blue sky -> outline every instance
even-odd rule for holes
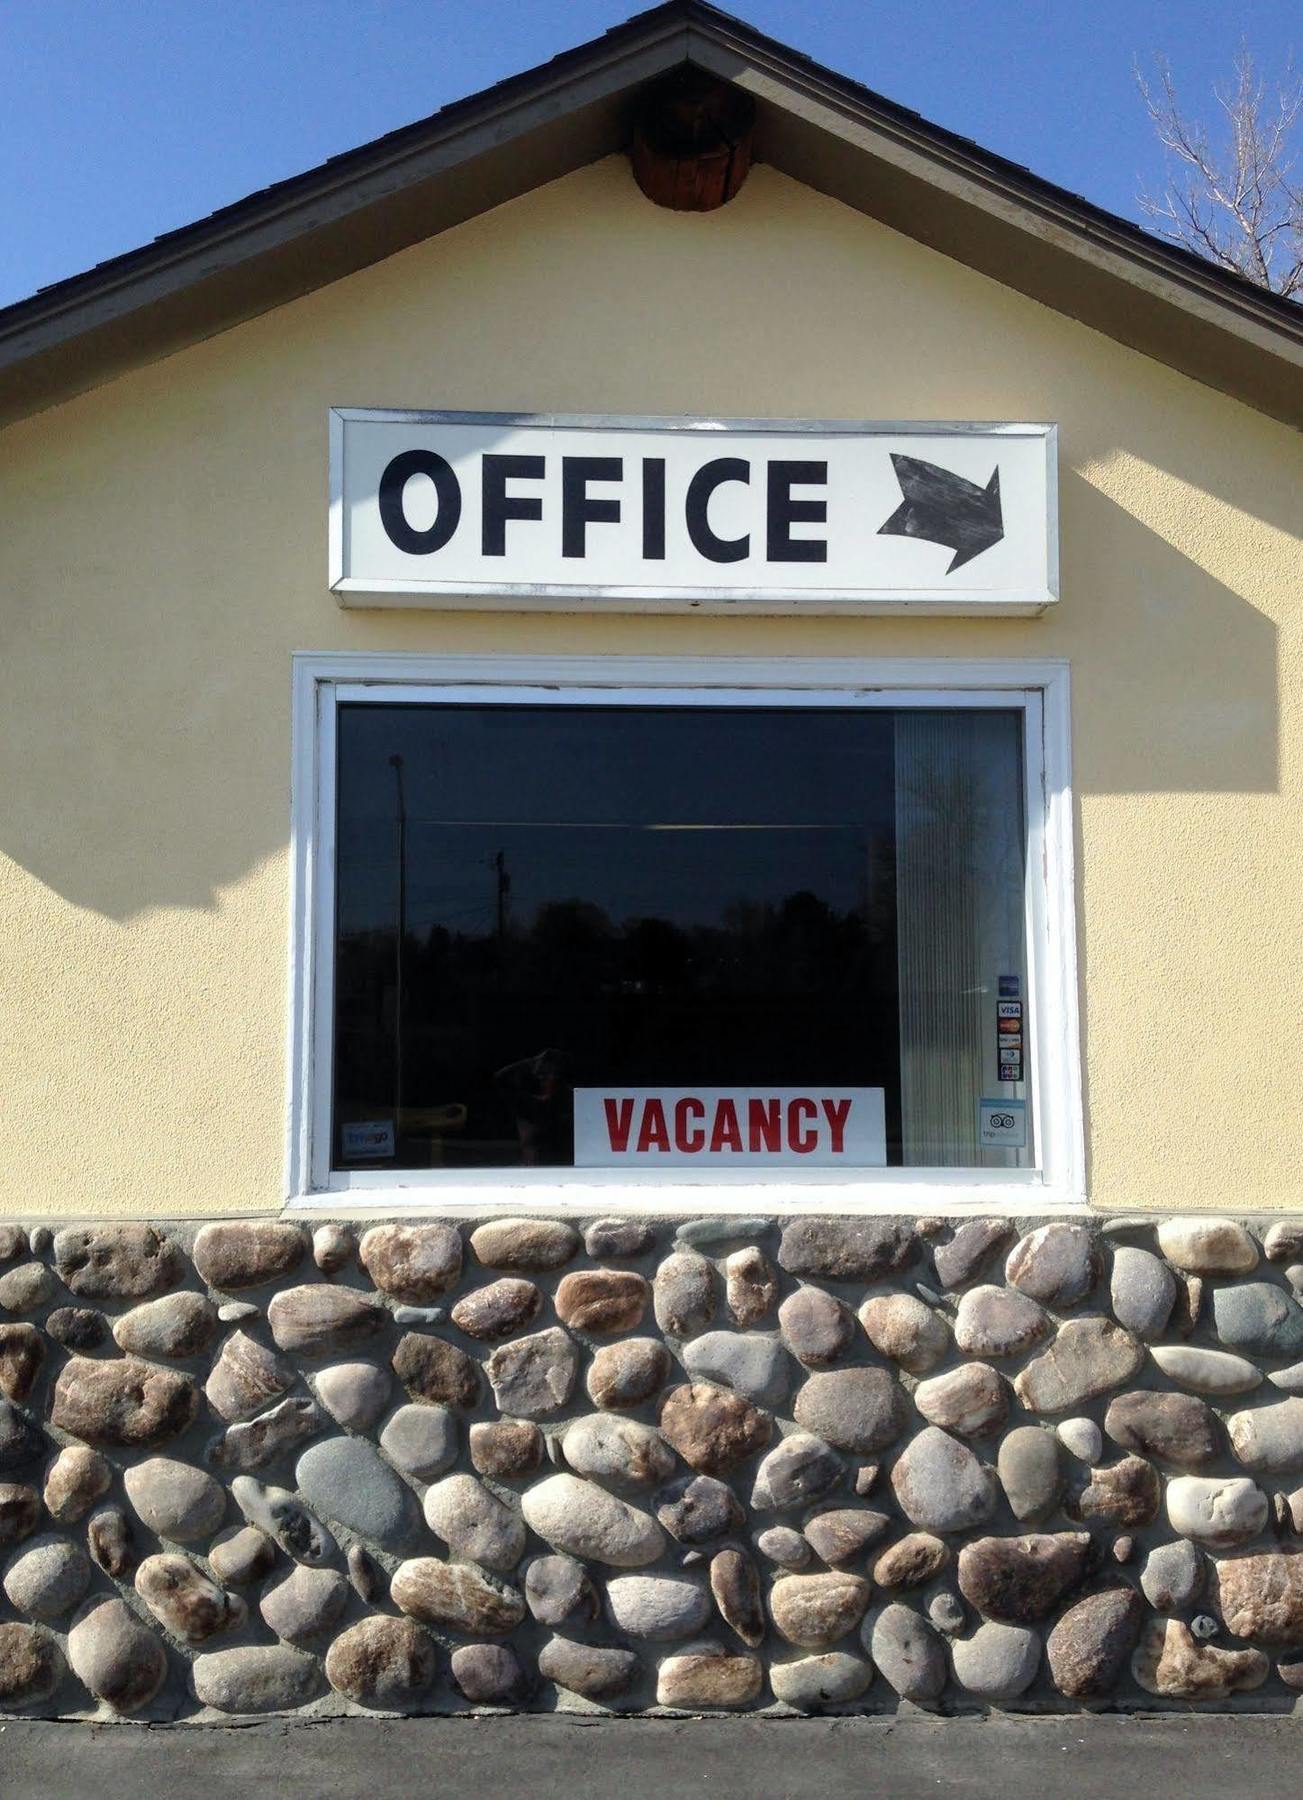
[[[0,305],[432,111],[596,34],[638,9],[619,0],[0,0]],[[1242,39],[1255,51],[1264,70],[1281,69],[1291,48],[1303,60],[1303,10],[1295,0],[880,0],[736,0],[729,9],[795,47],[1112,210],[1135,217],[1138,181],[1158,181],[1162,162],[1133,83],[1133,62],[1167,54],[1190,109],[1210,107],[1209,86],[1226,74]]]

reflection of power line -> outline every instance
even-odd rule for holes
[[[496,927],[497,937],[500,945],[505,942],[507,926],[507,905],[511,887],[511,878],[506,869],[504,851],[499,849],[492,859],[490,865],[495,872],[496,882]]]

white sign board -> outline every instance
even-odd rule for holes
[[[331,416],[330,582],[343,605],[503,605],[512,609],[587,606],[623,611],[719,605],[736,610],[1010,612],[1039,610],[1057,598],[1056,428],[1043,424],[900,424],[588,418],[336,409]]]
[[[787,1165],[811,1167],[878,1167],[886,1165],[884,1092],[876,1088],[827,1089],[814,1087],[771,1089],[576,1089],[574,1095],[574,1158],[576,1167],[663,1167],[667,1165]]]

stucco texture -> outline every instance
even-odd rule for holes
[[[1066,657],[1072,662],[1089,1190],[1099,1208],[1266,1209],[1303,1205],[1303,1090],[1296,1050],[1303,1005],[1303,645],[1299,550],[1303,445],[1291,431],[761,166],[723,212],[676,216],[646,203],[614,157],[309,296],[17,425],[0,435],[0,1016],[0,1204],[12,1213],[147,1215],[275,1209],[284,1187],[290,656],[296,650]],[[326,423],[331,404],[633,413],[1058,420],[1061,430],[1062,603],[1041,619],[643,617],[339,611],[326,581]]]

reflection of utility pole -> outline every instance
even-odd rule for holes
[[[507,903],[511,885],[511,878],[505,867],[505,853],[500,849],[493,858],[491,864],[496,876],[496,926],[498,943],[501,949],[505,942],[507,921]]]
[[[407,919],[407,895],[406,846],[407,818],[403,777],[403,757],[394,753],[388,760],[395,773],[397,797],[398,853],[398,924],[396,965],[394,1086],[395,1150],[397,1154],[403,1096],[403,1049],[404,1025],[405,945]]]

